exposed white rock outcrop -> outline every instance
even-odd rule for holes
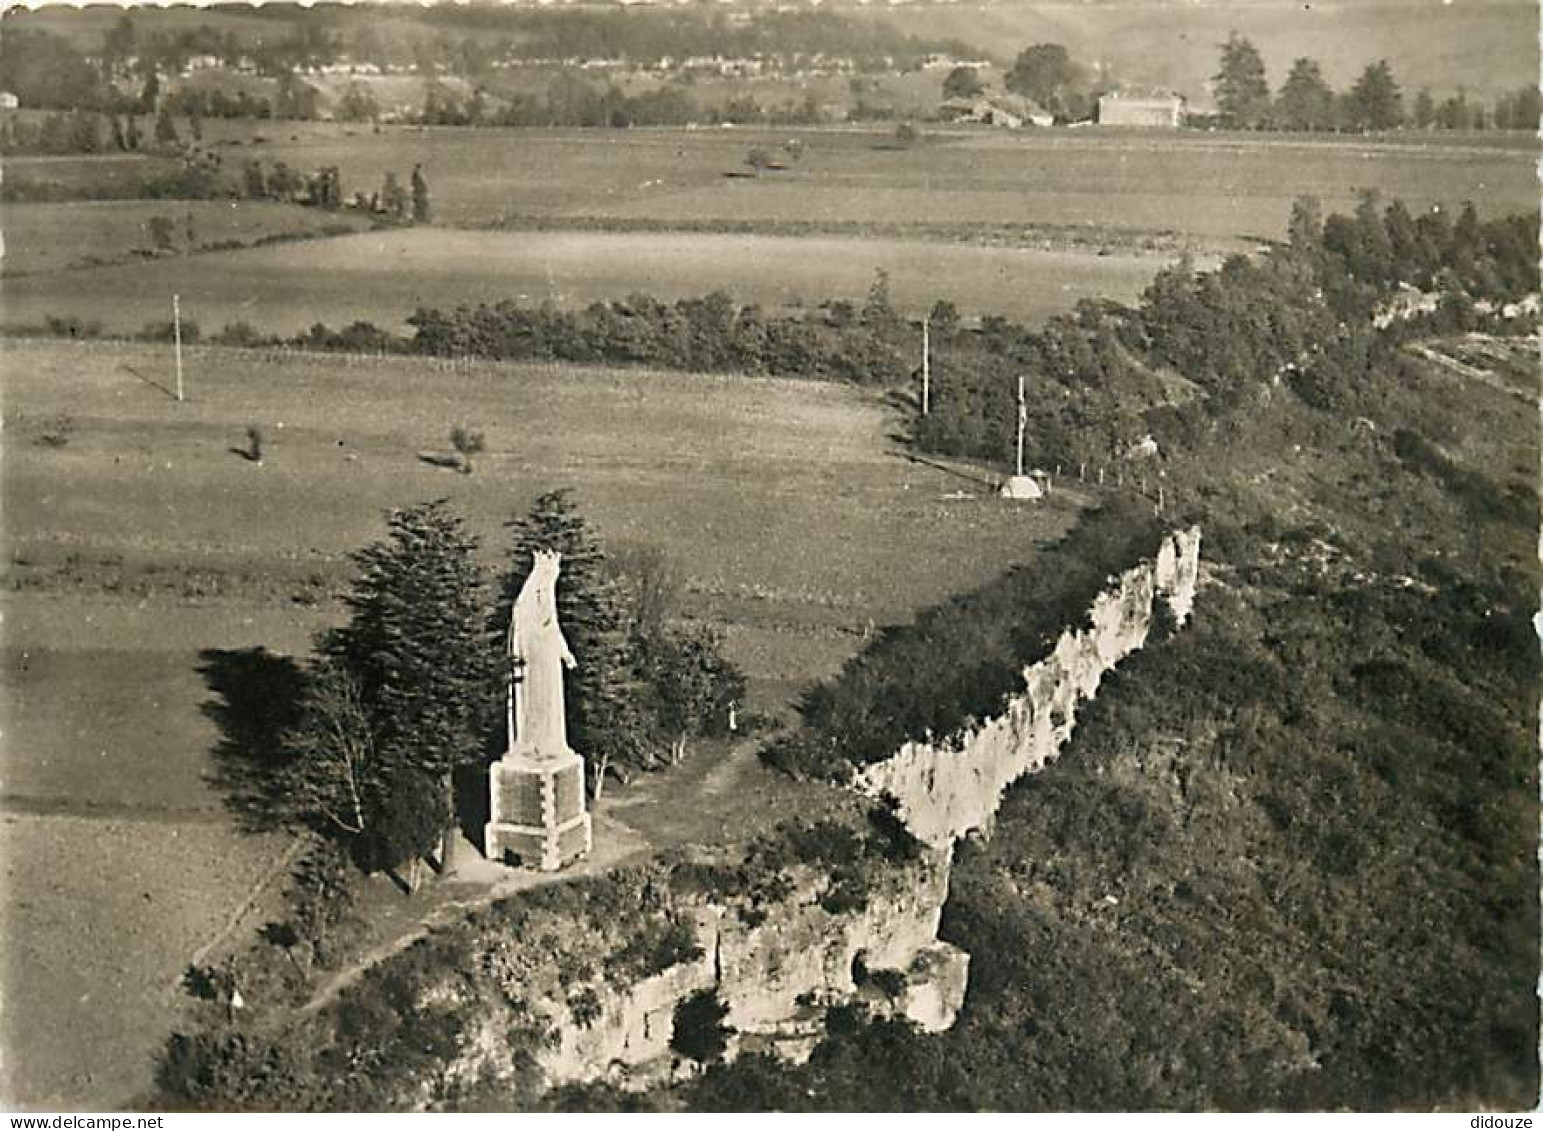
[[[970,831],[988,829],[1006,788],[1026,774],[1036,772],[1055,759],[1071,735],[1079,703],[1094,696],[1105,673],[1147,642],[1158,600],[1165,602],[1176,625],[1186,621],[1192,610],[1198,577],[1200,530],[1193,528],[1166,536],[1154,559],[1130,568],[1093,601],[1086,627],[1065,630],[1050,656],[1024,669],[1024,691],[1009,698],[1005,712],[941,743],[907,743],[892,757],[866,767],[855,777],[854,788],[870,797],[892,797],[898,804],[898,814],[916,837],[940,849]]]
[[[550,1085],[606,1078],[624,1086],[642,1087],[670,1078],[681,1070],[671,1047],[677,1005],[697,993],[711,990],[728,1010],[723,1022],[734,1032],[730,1055],[749,1048],[773,1051],[793,1061],[806,1058],[822,1034],[825,1008],[861,994],[875,1013],[905,1016],[930,1032],[950,1027],[963,1000],[969,957],[936,937],[948,885],[949,855],[927,851],[915,862],[890,868],[861,911],[831,912],[818,904],[819,881],[808,876],[759,923],[748,925],[736,910],[708,902],[695,911],[694,929],[701,957],[620,990],[597,984],[598,1014],[586,1024],[558,1024],[559,1042],[537,1058]]]

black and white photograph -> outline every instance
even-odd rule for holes
[[[369,0],[353,3],[31,3],[0,16],[0,1111],[133,1114],[152,1129],[207,1113],[1447,1113],[1452,1129],[1519,1127],[1540,1105],[1540,13],[1536,0]]]

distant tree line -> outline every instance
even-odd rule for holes
[[[1535,83],[1500,96],[1492,107],[1471,99],[1462,89],[1439,103],[1426,88],[1406,108],[1404,95],[1386,59],[1369,64],[1348,91],[1336,92],[1324,78],[1320,64],[1310,57],[1297,57],[1278,91],[1272,96],[1262,56],[1250,40],[1234,31],[1222,48],[1219,70],[1213,78],[1217,107],[1216,124],[1229,129],[1323,132],[1333,131],[1372,132],[1402,128],[1467,130],[1491,128],[1536,131],[1543,102]]]
[[[432,197],[422,166],[414,166],[405,185],[395,172],[386,172],[378,190],[345,195],[340,168],[334,164],[309,170],[297,169],[280,160],[268,165],[256,157],[245,161],[237,172],[228,167],[221,152],[185,144],[171,115],[164,112],[156,117],[148,140],[135,115],[106,116],[87,111],[50,114],[34,122],[0,117],[0,154],[88,154],[118,152],[177,157],[171,169],[164,164],[129,168],[123,175],[64,185],[41,177],[11,175],[0,186],[0,199],[15,201],[90,199],[247,199],[294,203],[329,210],[349,209],[366,213],[380,220],[401,223],[428,223],[432,216]],[[202,137],[197,117],[185,125],[194,141]]]
[[[807,314],[768,314],[756,305],[740,305],[721,292],[668,304],[642,294],[573,311],[507,302],[452,309],[420,308],[408,320],[413,327],[412,351],[433,356],[583,362],[615,362],[694,370],[766,373],[886,385],[908,378],[916,358],[910,347],[919,342],[916,327],[906,325],[891,305],[887,277],[880,271],[861,306],[834,300]]]

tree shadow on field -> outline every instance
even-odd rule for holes
[[[213,696],[201,706],[202,713],[219,727],[220,737],[212,751],[215,764],[207,779],[224,793],[225,802],[245,832],[270,831],[282,825],[285,808],[282,773],[286,766],[281,737],[297,721],[305,674],[294,660],[258,647],[235,650],[207,649],[200,652],[199,673]]]

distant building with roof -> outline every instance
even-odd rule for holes
[[[982,95],[969,98],[955,98],[944,101],[939,108],[938,115],[943,121],[979,123],[1012,129],[1022,128],[1026,125],[1047,127],[1053,125],[1054,119],[1050,114],[1031,100],[1009,94],[1005,95]]]
[[[1183,124],[1186,107],[1185,99],[1179,95],[1171,93],[1136,94],[1120,92],[1113,92],[1101,96],[1098,103],[1098,121],[1100,125],[1118,126],[1176,128]]]

